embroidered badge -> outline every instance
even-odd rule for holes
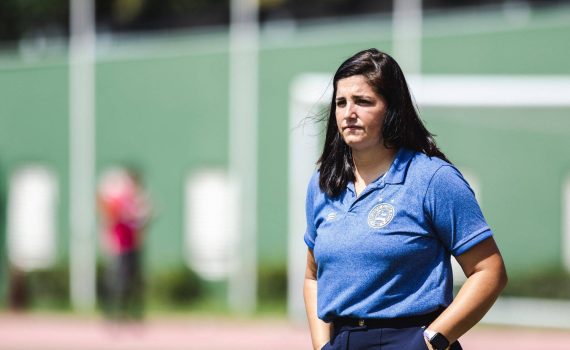
[[[368,215],[368,224],[371,228],[378,229],[383,227],[390,223],[394,216],[395,210],[391,204],[387,203],[380,203],[372,208]]]

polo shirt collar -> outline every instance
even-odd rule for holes
[[[373,188],[384,186],[384,184],[400,184],[404,182],[408,167],[411,160],[415,153],[415,151],[408,149],[402,147],[398,150],[392,163],[388,171],[385,175],[380,177],[371,183],[369,186]],[[354,194],[355,193],[354,184],[351,180],[347,186],[348,190]]]
[[[415,153],[413,150],[408,149],[401,147],[396,154],[393,162],[383,179],[383,182],[387,184],[400,184],[404,182],[408,166],[411,160]]]

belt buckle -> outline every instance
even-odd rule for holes
[[[364,319],[359,319],[358,321],[358,325],[361,327],[365,326],[366,324]]]

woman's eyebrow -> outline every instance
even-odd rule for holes
[[[371,98],[371,96],[369,95],[353,95],[352,97],[357,99],[361,99],[365,98],[363,99]]]

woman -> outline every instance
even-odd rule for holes
[[[103,227],[103,239],[104,247],[108,254],[109,262],[107,269],[107,287],[108,295],[106,308],[107,316],[114,320],[139,320],[143,318],[144,287],[141,264],[144,229],[148,226],[151,215],[151,206],[142,186],[139,172],[133,168],[114,168],[109,170],[102,176],[98,196],[98,201]]]
[[[489,309],[507,282],[504,263],[471,189],[458,171],[438,148],[432,136],[423,125],[413,104],[403,73],[392,57],[375,49],[369,49],[356,54],[341,65],[335,75],[324,149],[319,161],[319,170],[310,181],[306,202],[307,228],[305,239],[308,249],[304,296],[314,349],[380,349],[384,350],[461,349],[457,339],[477,323]],[[452,294],[452,275],[450,255],[454,255],[468,278],[454,300]]]

